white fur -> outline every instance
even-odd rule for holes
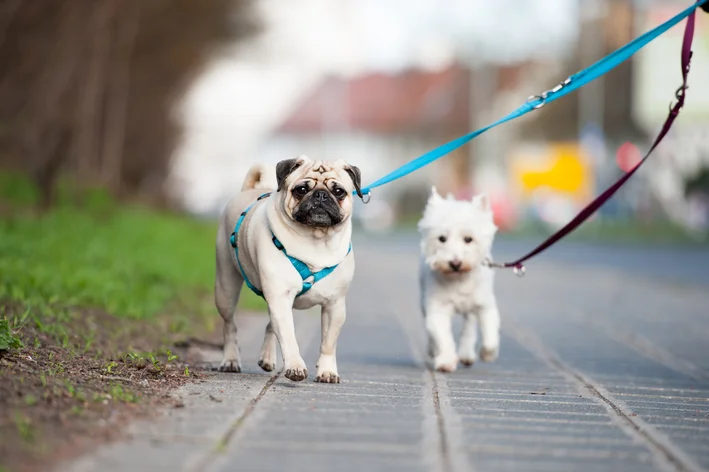
[[[421,304],[428,336],[428,351],[433,369],[449,373],[457,369],[459,361],[466,365],[472,365],[476,359],[477,326],[479,322],[482,340],[480,352],[481,361],[495,360],[499,351],[499,338],[500,320],[494,292],[494,271],[484,263],[489,258],[496,229],[488,199],[485,195],[474,196],[471,201],[454,200],[450,195],[444,199],[439,195],[434,187],[418,226],[421,237],[421,263],[420,268]],[[451,326],[452,319],[455,314],[464,315],[464,324],[457,353]]]

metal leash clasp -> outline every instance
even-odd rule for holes
[[[366,194],[364,192],[361,198],[362,202],[365,204],[369,203],[371,200],[372,189],[368,189]]]
[[[525,266],[523,264],[519,264],[513,267],[513,272],[516,276],[520,278],[524,277],[526,270]]]
[[[491,268],[508,268],[509,266],[505,264],[499,263],[494,262],[491,257],[487,257],[483,260],[482,265]],[[513,269],[513,273],[518,277],[524,277],[525,273],[526,273],[526,269],[524,265],[520,263],[512,267]]]
[[[538,109],[544,106],[549,95],[553,93],[556,93],[571,83],[571,77],[567,77],[564,81],[561,82],[551,89],[548,90],[539,95],[532,95],[527,98],[526,102],[531,103],[536,101],[539,102],[533,105],[533,109]]]
[[[676,102],[671,101],[669,105],[669,110],[672,111],[675,106],[684,98],[686,90],[690,87],[685,83],[683,83],[675,92],[675,96]]]
[[[505,264],[499,263],[494,262],[490,257],[486,257],[483,261],[482,265],[491,268],[508,268],[509,266]],[[526,272],[526,269],[524,265],[520,263],[512,267],[513,269],[513,273],[520,278],[524,276]]]

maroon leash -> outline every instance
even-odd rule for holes
[[[488,266],[498,268],[513,268],[515,274],[522,276],[525,272],[524,262],[539,254],[575,230],[614,195],[618,189],[624,185],[648,158],[669,131],[685,102],[685,92],[688,88],[687,81],[692,53],[692,44],[695,26],[695,11],[687,17],[684,33],[681,55],[681,63],[683,82],[675,93],[676,103],[670,105],[669,114],[654,142],[646,154],[632,169],[622,176],[584,208],[567,224],[527,254],[512,262],[498,263],[487,261]],[[700,7],[709,13],[709,1]]]

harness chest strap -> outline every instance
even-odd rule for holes
[[[297,296],[299,296],[311,289],[314,284],[334,271],[339,264],[325,268],[316,272],[312,272],[306,263],[289,255],[283,245],[272,232],[272,240],[274,244],[289,260],[303,280],[302,289]],[[270,196],[270,193],[265,193],[259,197],[256,201],[247,207],[241,214],[230,237],[230,243],[234,250],[238,266],[246,285],[258,296],[263,297],[263,292],[253,285],[248,278],[241,264],[238,253],[238,232],[248,211],[259,201]],[[351,252],[352,245],[350,242],[347,255]]]

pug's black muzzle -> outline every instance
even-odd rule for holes
[[[326,190],[318,189],[305,196],[294,213],[293,217],[297,221],[308,226],[317,227],[327,227],[339,224],[343,218],[341,214],[339,205],[335,199]]]

